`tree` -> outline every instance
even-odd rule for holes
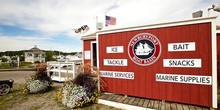
[[[1,62],[7,62],[8,60],[9,59],[3,57],[1,58],[0,59],[1,60],[3,61]]]
[[[56,61],[55,57],[54,59],[53,56],[53,52],[51,51],[46,51],[46,55],[45,60],[48,61]]]
[[[25,61],[25,57],[22,55],[20,56],[18,57],[20,57],[20,61]]]
[[[17,60],[17,56],[13,56],[12,58],[11,56],[11,60]]]

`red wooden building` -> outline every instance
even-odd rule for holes
[[[91,64],[96,66],[99,68],[102,77],[106,84],[105,88],[102,91],[146,98],[177,102],[217,108],[217,38],[219,43],[220,41],[219,34],[217,34],[215,21],[216,17],[210,17],[206,18],[199,18],[188,20],[165,23],[146,25],[134,27],[97,31],[97,33],[85,36],[82,37],[83,43],[84,64],[91,62]],[[218,47],[218,53],[220,53],[220,51]]]

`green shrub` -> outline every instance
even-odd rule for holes
[[[9,60],[7,58],[1,57],[0,60],[2,60],[2,62],[7,62]]]
[[[2,62],[0,65],[0,69],[7,69],[11,68],[8,63]]]

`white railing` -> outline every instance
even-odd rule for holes
[[[47,72],[48,76],[50,76],[52,80],[60,82],[65,82],[63,81],[69,80],[74,78],[76,73],[77,73],[77,70],[78,66],[82,63],[80,62],[47,62],[48,67],[47,68]]]

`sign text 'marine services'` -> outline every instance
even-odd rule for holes
[[[112,78],[128,79],[134,79],[134,73],[132,72],[124,72],[110,71],[100,71],[101,75],[101,77]]]

